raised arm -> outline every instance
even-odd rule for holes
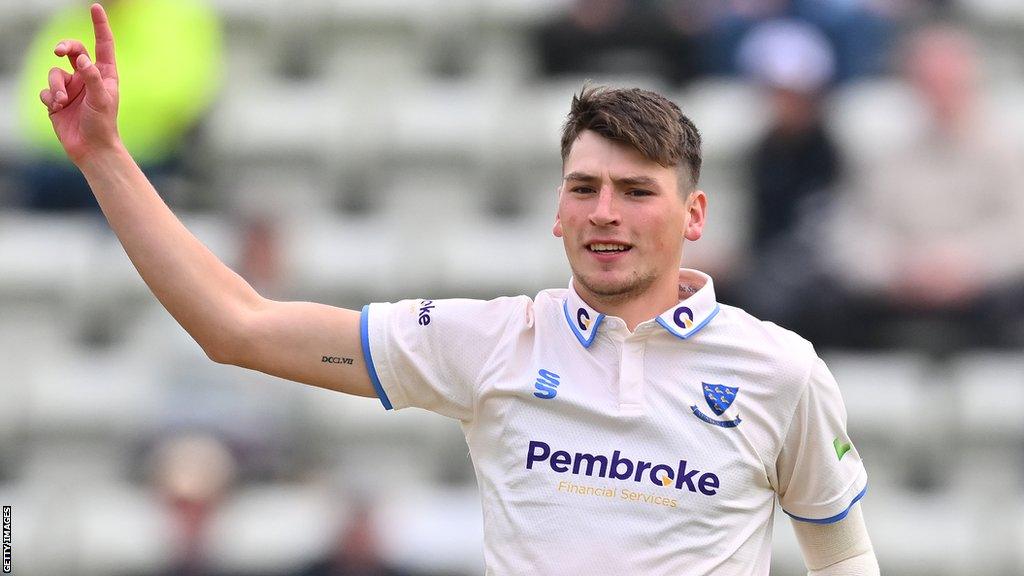
[[[113,35],[104,9],[98,3],[91,6],[96,42],[96,59],[93,63],[80,40],[62,40],[55,49],[56,56],[69,58],[73,67],[72,74],[56,66],[49,73],[49,86],[39,96],[47,108],[56,134],[70,159],[82,170],[107,220],[138,272],[160,302],[214,361],[234,364],[304,383],[362,396],[375,396],[362,356],[358,312],[311,303],[271,301],[260,296],[245,280],[231,270],[188,231],[166,205],[122,144],[117,131],[118,82]]]

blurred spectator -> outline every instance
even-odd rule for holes
[[[703,0],[701,3],[707,22],[702,44],[706,47],[704,54],[704,65],[710,73],[718,75],[734,75],[738,74],[737,63],[737,56],[740,44],[748,32],[760,23],[788,15],[791,0]],[[681,3],[687,0],[676,0]]]
[[[177,171],[183,141],[215,97],[222,73],[221,58],[221,29],[215,12],[200,0],[111,0],[104,4],[115,31],[120,82],[119,130],[126,145],[149,177],[158,180]],[[32,155],[24,169],[24,207],[42,210],[64,210],[99,209],[82,175],[66,158],[53,132],[45,107],[39,102],[39,93],[46,85],[49,70],[55,66],[69,67],[54,55],[54,47],[62,39],[91,39],[93,35],[89,11],[82,9],[82,2],[72,2],[56,13],[37,33],[28,49],[19,81],[19,99],[21,127]]]
[[[706,35],[701,38],[701,44],[706,47],[704,68],[714,74],[734,75],[743,72],[737,65],[739,53],[747,35],[761,24],[784,17],[796,18],[815,25],[828,39],[834,53],[834,78],[838,83],[859,77],[878,74],[886,71],[889,63],[890,48],[899,24],[920,10],[923,0],[745,0],[674,0],[678,3],[705,5],[702,12],[709,21]]]
[[[840,154],[823,121],[822,101],[834,76],[835,60],[830,43],[819,30],[808,23],[792,19],[780,19],[762,24],[748,34],[740,49],[739,64],[744,73],[759,85],[770,103],[771,119],[767,130],[749,155],[749,185],[752,195],[753,228],[749,253],[752,258],[744,280],[740,282],[736,296],[741,305],[755,313],[795,329],[804,329],[804,315],[818,313],[807,306],[807,291],[817,291],[815,273],[820,268],[808,265],[814,258],[815,245],[801,225],[817,216],[832,199],[833,186],[842,169]],[[766,284],[777,288],[768,294],[762,289]]]
[[[576,0],[568,12],[562,17],[543,24],[536,32],[542,72],[550,77],[565,74],[648,74],[659,77],[672,84],[682,84],[696,77],[700,72],[699,44],[688,34],[685,24],[688,20],[686,6],[672,8],[672,18],[668,18],[659,3],[649,0]]]
[[[372,518],[372,511],[368,506],[364,505],[356,508],[344,530],[340,532],[336,544],[324,558],[319,559],[302,569],[296,576],[408,576],[410,573],[388,565],[381,555],[378,545],[375,525]]]
[[[839,153],[823,122],[820,106],[834,72],[834,58],[831,48],[823,34],[810,25],[796,20],[779,20],[764,24],[750,33],[740,50],[741,68],[762,87],[769,102],[772,116],[769,128],[756,145],[750,159],[755,221],[753,239],[755,252],[769,248],[792,230],[802,203],[817,192],[828,191],[842,169]]]
[[[946,26],[930,26],[910,37],[904,56],[904,73],[929,114],[930,126],[909,145],[850,178],[850,190],[826,228],[830,242],[825,252],[833,275],[850,299],[849,317],[871,342],[887,346],[906,336],[940,348],[1021,343],[1019,332],[1024,311],[1024,191],[1024,172],[1021,168],[1019,151],[1001,138],[1000,119],[989,116],[982,106],[978,86],[978,60],[973,42],[965,33]]]
[[[899,25],[928,8],[919,0],[793,0],[794,13],[814,23],[827,35],[836,52],[836,81],[841,83],[853,79],[881,74],[890,71],[892,47],[896,39]]]
[[[235,460],[225,444],[217,436],[201,433],[177,434],[164,439],[155,447],[153,454],[153,482],[170,516],[174,537],[170,564],[164,573],[176,576],[196,576],[214,574],[207,549],[207,528],[232,484],[236,469]]]

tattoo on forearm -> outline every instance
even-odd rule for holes
[[[331,356],[323,355],[322,358],[322,363],[353,365],[354,363],[354,358],[342,357]]]

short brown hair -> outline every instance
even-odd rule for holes
[[[699,179],[702,160],[700,134],[693,122],[685,116],[677,105],[658,93],[637,88],[621,89],[587,84],[573,98],[571,108],[563,128],[561,143],[561,153],[563,162],[567,159],[575,140],[586,130],[591,130],[606,138],[630,145],[648,159],[666,167],[689,168],[689,184],[695,188]]]

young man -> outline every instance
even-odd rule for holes
[[[379,397],[386,408],[419,406],[460,420],[473,456],[484,506],[488,574],[768,574],[775,498],[791,516],[812,574],[878,574],[878,568],[857,502],[867,490],[865,468],[845,433],[845,412],[836,384],[808,342],[791,333],[716,302],[710,277],[679,267],[683,241],[700,239],[708,199],[696,186],[700,165],[700,135],[674,104],[648,91],[586,89],[574,99],[561,146],[565,169],[553,234],[562,238],[574,276],[567,289],[493,301],[415,300],[366,306],[361,313],[317,304],[265,300],[197,241],[172,214],[121,145],[116,131],[117,77],[112,34],[101,6],[93,5],[97,62],[91,62],[80,41],[61,41],[54,53],[71,58],[75,72],[50,71],[50,87],[40,94],[66,152],[86,176],[113,230],[154,294],[212,359],[347,393]],[[352,364],[322,363],[324,355],[352,358]]]

